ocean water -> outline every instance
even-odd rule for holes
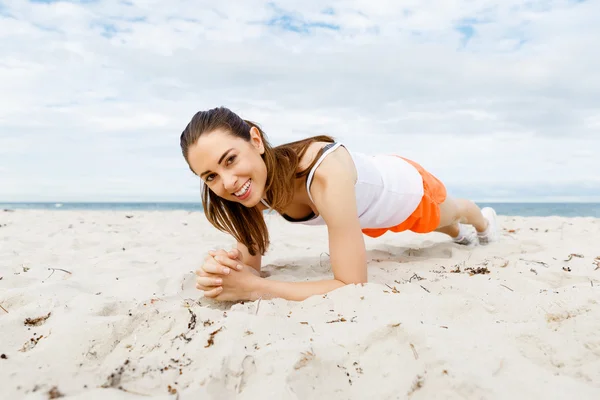
[[[112,203],[108,202],[100,203],[76,202],[71,203],[67,202],[63,203],[44,202],[34,203],[18,202],[20,203],[0,203],[0,210],[36,209],[53,210],[110,210],[133,211],[139,210],[148,211],[160,211],[181,210],[199,212],[203,212],[201,203],[187,202],[183,203],[171,202],[148,202]],[[479,207],[492,206],[499,215],[514,216],[552,216],[575,217],[595,217],[600,218],[600,203],[478,203]]]

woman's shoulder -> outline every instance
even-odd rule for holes
[[[299,160],[298,169],[300,171],[304,170],[309,167],[318,156],[320,151],[326,146],[333,144],[332,142],[317,141],[310,144],[307,148],[301,159]]]
[[[313,173],[316,180],[322,180],[328,177],[340,177],[344,175],[348,176],[352,181],[356,181],[357,175],[356,167],[352,157],[347,149],[339,143],[335,142],[340,145],[324,157],[319,164],[313,167],[314,171]],[[319,156],[321,149],[335,143],[327,142],[315,142],[307,149],[307,153],[299,166],[299,170],[303,170],[309,167]]]

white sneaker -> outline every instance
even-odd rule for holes
[[[494,209],[490,207],[484,207],[481,211],[484,217],[488,222],[488,228],[483,232],[478,232],[477,234],[479,241],[480,245],[486,245],[490,243],[498,240],[499,236],[497,221],[497,215]]]
[[[476,233],[476,231],[472,229],[468,229],[462,224],[460,224],[460,231],[458,236],[453,238],[453,242],[462,245],[467,246],[479,243],[478,242]]]

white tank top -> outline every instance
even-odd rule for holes
[[[422,177],[415,167],[400,157],[389,155],[368,155],[349,151],[357,172],[357,180],[355,184],[356,203],[361,228],[386,228],[398,225],[407,219],[418,206],[424,193]],[[326,156],[337,149],[342,144],[337,142],[325,146],[325,150],[308,174],[306,181],[306,185],[309,198],[314,204],[310,191],[310,187],[315,171]],[[288,221],[307,225],[325,225],[325,222],[321,216],[312,214],[305,219],[295,220],[285,215],[281,215]],[[262,202],[265,206],[269,207],[263,198]]]

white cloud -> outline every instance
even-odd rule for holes
[[[274,144],[316,133],[331,133],[356,151],[399,153],[417,160],[443,178],[451,191],[477,198],[563,197],[600,200],[600,170],[596,162],[600,146],[600,57],[594,49],[600,28],[595,20],[600,13],[599,2],[490,0],[480,1],[331,1],[251,2],[168,1],[29,2],[9,0],[0,5],[0,144],[0,200],[24,200],[197,199],[198,184],[180,155],[178,136],[195,111],[223,105],[262,125]]]

